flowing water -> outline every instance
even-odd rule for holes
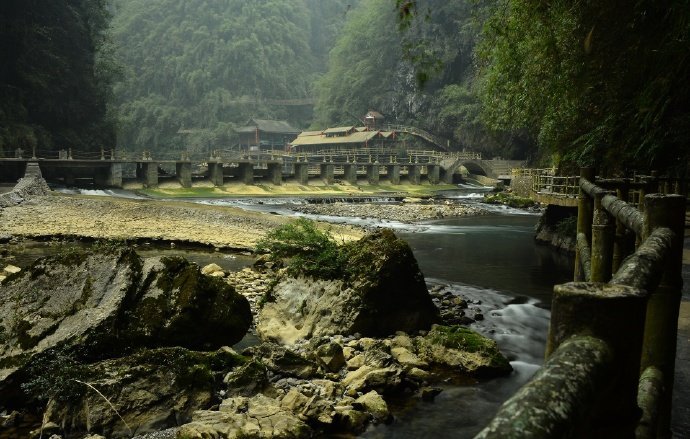
[[[572,258],[534,244],[534,227],[539,216],[512,209],[496,206],[490,215],[434,221],[413,225],[391,222],[379,222],[368,219],[315,217],[320,219],[358,224],[370,227],[384,226],[394,228],[399,236],[408,241],[429,284],[441,286],[470,300],[470,309],[483,315],[484,319],[472,325],[473,329],[495,339],[513,367],[515,372],[506,377],[479,382],[468,386],[441,385],[442,391],[433,402],[416,402],[395,408],[395,421],[391,424],[372,427],[361,436],[367,438],[418,438],[422,437],[453,438],[472,437],[489,421],[501,404],[532,376],[542,362],[548,322],[551,292],[554,284],[569,281],[572,275]],[[140,250],[145,256],[164,253],[185,256],[201,265],[215,262],[227,269],[237,270],[252,263],[249,256],[231,256],[205,251],[182,249],[151,249],[140,245]],[[296,215],[290,209],[292,204],[303,202],[298,200],[217,199],[192,201],[212,204],[240,206],[249,209]],[[482,195],[475,188],[443,194],[448,198],[471,202]],[[35,248],[27,248],[19,263],[25,265],[28,259],[51,251],[47,244],[35,244]],[[102,193],[111,196],[130,196],[117,193]]]

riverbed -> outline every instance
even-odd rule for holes
[[[395,423],[371,427],[361,436],[368,438],[416,438],[420,437],[457,438],[473,437],[491,418],[500,405],[528,380],[541,364],[550,314],[549,309],[553,285],[569,281],[572,276],[573,257],[534,243],[533,236],[538,214],[499,206],[479,205],[478,200],[482,194],[474,189],[447,192],[443,195],[450,201],[466,203],[474,208],[488,209],[482,215],[421,221],[413,224],[387,219],[376,219],[361,215],[349,217],[304,213],[305,199],[287,198],[263,198],[189,199],[187,203],[206,205],[215,214],[225,209],[273,213],[278,225],[291,216],[305,216],[346,226],[361,226],[366,228],[389,227],[409,242],[430,287],[440,287],[469,299],[472,312],[483,316],[473,324],[472,328],[496,340],[515,370],[510,376],[476,383],[470,386],[441,386],[443,390],[432,403],[422,401],[395,405]],[[201,249],[174,243],[161,246],[153,242],[138,242],[138,251],[144,256],[163,254],[184,256],[202,265],[214,262],[229,271],[236,271],[252,264],[254,257],[247,252],[232,252],[216,249]],[[51,253],[54,243],[26,241],[16,264],[26,266],[35,257]],[[398,199],[372,197],[368,199],[358,199],[358,203],[373,203],[383,206],[401,203]],[[144,204],[167,209],[173,201],[139,200]],[[130,193],[98,193],[109,197],[138,198]]]
[[[274,213],[271,217],[305,216],[346,226],[359,226],[367,228],[390,227],[400,236],[409,242],[430,287],[437,286],[470,299],[470,311],[483,317],[472,325],[474,329],[497,340],[515,370],[510,376],[478,383],[471,386],[441,386],[443,390],[433,403],[423,402],[407,403],[395,406],[395,423],[373,427],[361,436],[375,438],[393,437],[412,438],[435,436],[442,438],[457,438],[472,437],[487,423],[503,401],[528,380],[542,362],[549,313],[550,295],[553,284],[568,281],[571,275],[572,258],[535,244],[533,237],[538,214],[502,207],[486,206],[479,203],[483,190],[473,189],[445,192],[447,202],[464,204],[463,211],[482,211],[482,215],[452,217],[414,223],[369,217],[365,214],[349,217],[304,213],[304,199],[191,199],[181,205],[204,205],[203,215],[221,215],[223,211],[238,209],[246,211]],[[176,243],[173,248],[144,241],[137,244],[142,257],[160,254],[184,256],[202,265],[214,262],[231,271],[240,270],[254,261],[249,253],[196,249]],[[130,193],[105,193],[109,197],[115,196],[123,199],[118,203],[141,214],[149,204],[154,211],[172,209],[172,200],[129,200],[136,197]],[[27,265],[30,259],[52,251],[50,242],[26,242],[19,265]],[[357,201],[382,206],[400,204],[402,200],[387,198],[370,198]],[[363,206],[358,211],[373,211]],[[75,197],[69,203],[79,203]]]

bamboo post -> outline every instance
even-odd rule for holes
[[[572,282],[555,286],[552,305],[552,312],[546,349],[547,358],[558,349],[560,345],[572,337],[582,335],[588,335],[604,341],[612,351],[614,362],[610,369],[606,371],[610,379],[606,386],[602,386],[594,390],[598,396],[596,400],[587,410],[587,418],[572,421],[586,425],[590,432],[576,437],[634,437],[634,431],[639,413],[636,402],[639,377],[639,370],[646,302],[646,292],[630,286],[588,282]]]
[[[581,187],[578,196],[578,209],[577,230],[577,234],[583,233],[585,235],[587,242],[591,242],[591,227],[593,216],[593,202]],[[575,265],[574,280],[577,281],[585,279],[581,264],[582,259],[579,254],[579,251],[576,250]],[[580,175],[580,179],[585,179],[593,183],[595,176],[595,172],[594,168],[581,168]]]
[[[675,238],[665,264],[665,269],[660,284],[650,297],[648,303],[641,363],[642,370],[654,365],[661,371],[664,377],[665,391],[659,403],[658,437],[670,437],[670,422],[671,400],[674,378],[678,319],[682,285],[682,258],[685,215],[685,198],[678,195],[665,196],[658,194],[649,194],[645,198],[644,238],[648,237],[656,228],[667,227],[674,232]]]
[[[625,225],[620,220],[616,220],[616,225],[612,266],[612,272],[616,272],[618,269],[622,261],[631,251],[627,237]],[[617,198],[623,201],[627,202],[629,194],[629,187],[627,179],[623,179],[622,184],[617,189]]]

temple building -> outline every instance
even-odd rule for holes
[[[252,118],[242,127],[235,129],[239,136],[239,144],[241,149],[252,150],[285,150],[290,143],[294,140],[301,131],[293,127],[286,121],[274,120],[256,119]]]

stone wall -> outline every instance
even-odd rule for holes
[[[530,197],[533,181],[533,176],[513,176],[510,185],[512,192],[516,195],[523,197]]]

